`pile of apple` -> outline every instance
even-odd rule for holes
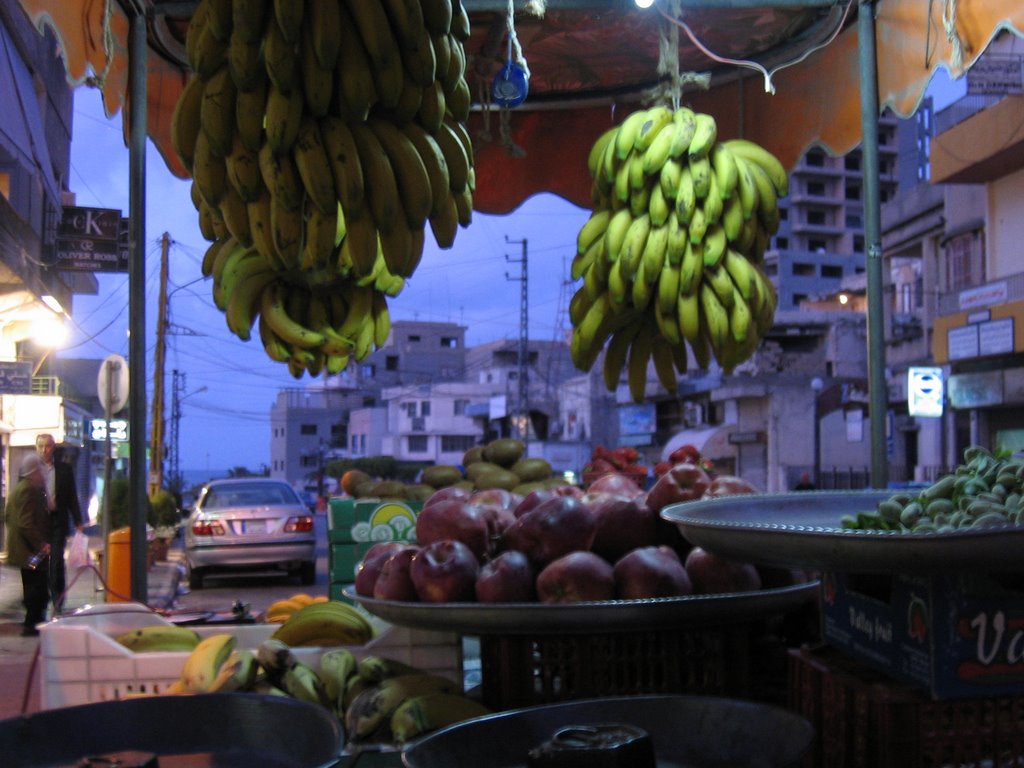
[[[713,495],[757,492],[754,488],[737,477],[710,477],[699,463],[685,461],[668,468],[646,494],[628,475],[607,472],[585,490],[572,486],[535,489],[524,496],[500,489],[473,492],[457,486],[440,489],[430,496],[416,519],[416,543],[380,542],[369,550],[357,569],[354,586],[357,595],[407,602],[566,603],[754,591],[767,584],[757,566],[724,559],[686,542],[675,526],[659,517],[663,506]]]

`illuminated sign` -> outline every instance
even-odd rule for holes
[[[908,411],[911,416],[920,417],[941,417],[943,412],[944,388],[942,368],[936,367],[909,367],[908,372]]]
[[[114,442],[128,441],[128,424],[127,420],[110,420],[110,439]],[[107,439],[107,423],[105,419],[92,419],[90,422],[90,440],[102,442]]]

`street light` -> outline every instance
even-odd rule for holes
[[[813,448],[814,454],[813,458],[814,486],[819,489],[822,487],[820,473],[821,475],[820,444],[820,395],[824,386],[824,381],[819,377],[814,377],[810,382],[814,400],[813,407]]]

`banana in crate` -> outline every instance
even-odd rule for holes
[[[192,75],[176,104],[171,127],[173,148],[193,178],[193,195],[203,235],[212,242],[203,258],[202,275],[213,278],[212,296],[233,334],[246,341],[256,334],[270,359],[286,365],[292,376],[337,374],[385,343],[391,327],[387,299],[398,295],[420,262],[428,226],[440,248],[452,248],[458,228],[471,224],[475,174],[472,143],[464,125],[471,104],[463,45],[469,34],[469,17],[460,0],[370,3],[327,0],[312,3],[199,0],[188,29],[186,52]]]
[[[593,180],[594,210],[577,235],[577,252],[572,263],[572,278],[584,281],[569,304],[573,330],[570,347],[575,366],[590,371],[603,352],[602,375],[607,388],[615,390],[625,372],[631,398],[638,403],[644,399],[651,363],[660,384],[671,392],[692,362],[705,369],[712,355],[727,373],[751,356],[774,320],[776,291],[763,269],[764,252],[780,221],[778,200],[789,191],[786,171],[777,158],[759,145],[742,139],[720,140],[714,117],[682,107],[673,110],[661,105],[636,111],[598,138],[588,155],[588,167]]]

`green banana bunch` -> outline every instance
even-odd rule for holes
[[[421,672],[386,678],[376,685],[371,684],[359,693],[345,709],[345,727],[349,738],[355,741],[376,740],[389,740],[390,721],[393,714],[404,701],[413,697],[436,692],[453,693],[459,692],[459,686],[448,678]]]
[[[193,198],[203,236],[213,243],[203,258],[202,275],[214,277],[212,297],[234,334],[247,341],[256,327],[269,358],[285,364],[294,376],[337,373],[384,342],[391,324],[384,297],[397,297],[421,260],[428,225],[440,248],[452,248],[458,229],[470,224],[476,175],[472,142],[465,126],[471,106],[464,46],[470,23],[464,6],[452,0],[388,0],[384,2],[245,0],[202,0],[193,15],[186,39],[186,55],[193,73],[175,105],[171,128],[173,149],[193,177]],[[345,331],[339,337],[309,325],[322,319],[297,311],[311,302],[289,301],[289,294],[338,293],[346,300],[355,286],[379,292],[362,314],[332,312],[327,327]]]
[[[788,193],[785,167],[765,149],[747,140],[721,140],[714,117],[682,107],[674,110],[658,105],[629,114],[620,125],[602,132],[588,153],[588,168],[593,179],[595,208],[578,233],[571,277],[584,283],[569,305],[573,331],[570,348],[575,365],[589,371],[603,351],[602,373],[607,389],[616,389],[624,372],[632,399],[643,400],[652,364],[657,382],[671,393],[689,366],[690,356],[703,369],[712,355],[727,373],[755,353],[761,336],[771,327],[776,301],[775,289],[760,267],[767,246],[781,219],[777,201]]]

